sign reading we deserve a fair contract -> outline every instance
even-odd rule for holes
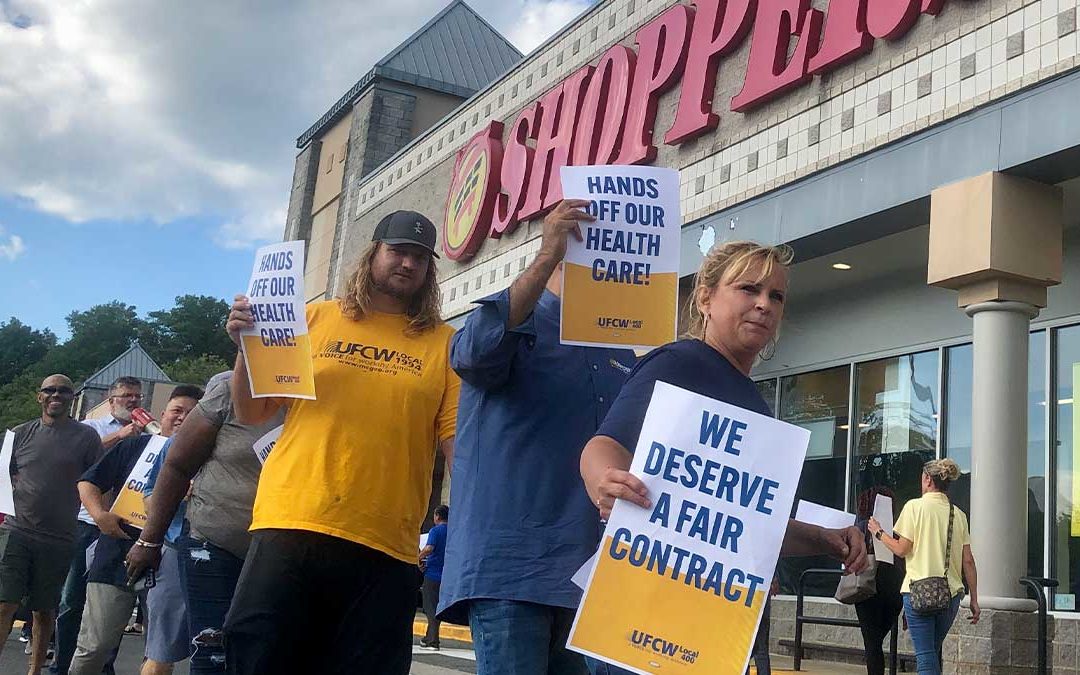
[[[262,247],[257,251],[248,290],[248,295],[255,324],[253,328],[241,331],[241,342],[253,398],[280,397],[315,399],[312,356],[306,318],[303,287],[304,241],[289,241]]]
[[[561,340],[563,344],[650,348],[676,340],[681,220],[679,205],[679,179],[677,170],[654,167],[628,166],[581,166],[561,168],[562,187],[565,198],[590,200],[589,212],[597,220],[581,224],[583,241],[569,238],[563,273],[561,316]]]
[[[144,489],[158,455],[164,447],[169,438],[155,435],[150,437],[142,453],[117,496],[110,510],[118,515],[129,524],[140,529],[144,527],[147,521],[147,517],[144,499]]]
[[[788,521],[810,436],[806,430],[657,381],[630,470],[648,486],[651,508],[645,509],[621,500],[615,503],[567,643],[570,648],[637,673],[707,673],[711,675],[742,675],[746,670]]]

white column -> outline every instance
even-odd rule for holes
[[[1027,574],[1027,420],[1028,354],[1030,322],[1040,311],[1035,306],[1020,302],[993,301],[967,306],[966,313],[973,318],[973,359],[971,521],[972,550],[977,563],[980,606],[987,609],[1033,611],[1035,602],[1028,599],[1017,579]]]

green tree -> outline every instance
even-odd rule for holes
[[[79,382],[115,358],[129,347],[132,341],[146,334],[146,323],[137,316],[135,307],[118,301],[114,301],[106,304],[96,305],[84,311],[73,311],[66,318],[72,336],[64,343],[49,351],[41,362],[39,372],[62,373]],[[155,360],[159,355],[148,349]]]
[[[9,321],[0,324],[0,385],[9,383],[18,375],[41,360],[49,350],[56,346],[56,337],[50,330],[38,331],[12,317]]]
[[[174,308],[151,312],[143,333],[149,334],[141,341],[149,352],[151,348],[145,340],[159,340],[153,347],[164,363],[197,355],[213,356],[225,362],[231,362],[236,353],[236,348],[225,332],[224,327],[230,306],[222,300],[205,295],[185,295],[176,297]]]
[[[18,375],[10,382],[0,387],[0,432],[40,416],[41,410],[36,398],[36,393],[43,378],[36,373],[27,371]]]
[[[195,357],[185,357],[175,360],[164,368],[172,380],[204,387],[211,376],[231,368],[231,366],[222,359],[214,355],[205,354]]]

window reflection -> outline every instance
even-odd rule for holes
[[[796,495],[796,507],[799,500],[806,500],[839,509],[844,507],[846,461],[849,425],[848,417],[850,368],[846,366],[782,378],[780,382],[780,419],[811,431],[810,443]],[[783,593],[794,593],[800,575],[804,569],[838,566],[835,562],[827,558],[785,558],[777,569]],[[818,583],[808,585],[807,594],[831,597],[836,587],[835,578],[828,581],[819,579]]]
[[[897,515],[908,499],[919,497],[921,466],[935,456],[939,407],[938,390],[938,354],[937,350],[857,364],[856,369],[856,400],[855,455],[852,466],[853,489],[852,494],[853,507],[862,495],[877,489],[892,494]]]
[[[775,407],[776,403],[777,380],[772,379],[755,382],[757,389],[768,405],[771,415],[775,417],[776,413]]]
[[[1056,390],[1054,399],[1056,404],[1056,480],[1053,542],[1054,562],[1050,575],[1060,580],[1055,601],[1055,610],[1077,610],[1075,596],[1080,592],[1080,509],[1076,508],[1080,483],[1076,473],[1080,465],[1077,455],[1080,451],[1080,417],[1076,413],[1075,397],[1080,393],[1080,325],[1057,331]]]

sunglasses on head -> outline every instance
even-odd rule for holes
[[[42,387],[39,391],[47,396],[58,395],[62,395],[66,396],[74,393],[72,388],[68,387]]]

